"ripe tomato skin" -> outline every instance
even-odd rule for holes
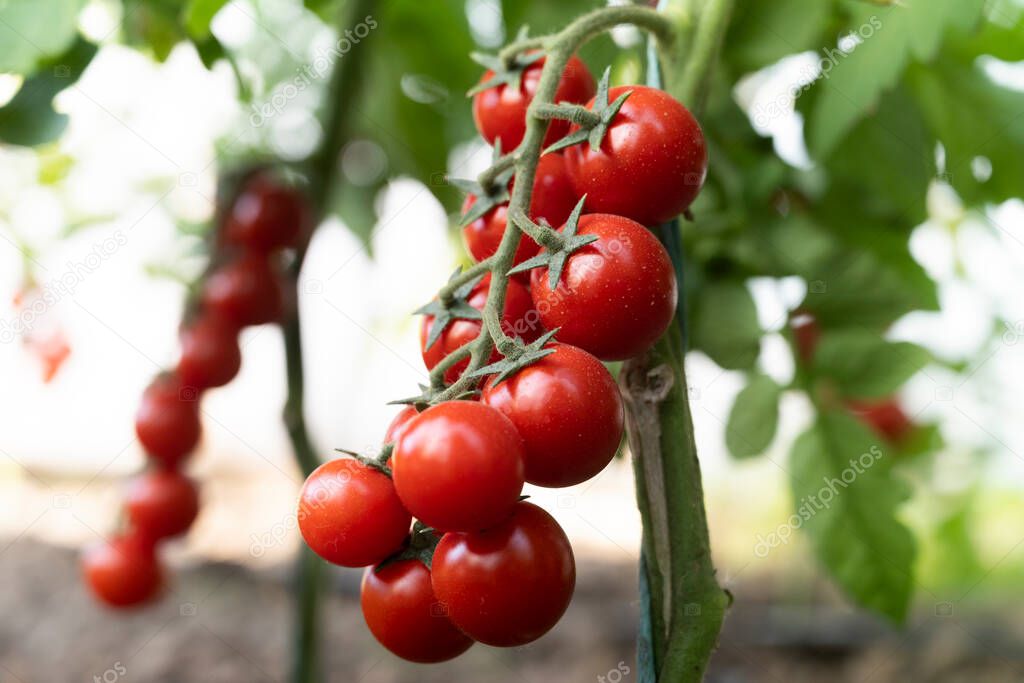
[[[519,90],[503,84],[480,92],[473,96],[473,115],[478,131],[491,145],[500,137],[503,150],[510,151],[517,147],[524,137],[527,109],[537,90],[545,59],[541,58],[524,69]],[[593,97],[596,91],[596,84],[586,65],[578,57],[574,56],[569,60],[557,87],[554,102],[584,103]],[[551,122],[543,143],[545,147],[563,137],[568,132],[569,122],[555,120]],[[482,83],[494,75],[489,69],[481,78]]]
[[[420,663],[435,663],[451,659],[461,654],[471,647],[474,641],[456,628],[445,615],[433,592],[429,569],[417,559],[405,559],[378,568],[368,567],[363,576],[361,588],[361,607],[367,625],[377,640],[394,654],[409,661]]]
[[[157,469],[145,473],[131,483],[126,493],[125,507],[131,526],[140,536],[153,541],[182,534],[190,527],[198,514],[199,504],[198,492],[193,482],[178,471]]]
[[[238,331],[235,326],[208,315],[202,315],[182,330],[180,335],[181,353],[177,369],[178,374],[184,385],[201,390],[225,385],[237,375],[241,365],[241,353],[238,343]]]
[[[895,397],[889,397],[878,401],[848,400],[847,405],[852,413],[866,424],[881,437],[891,443],[897,444],[907,437],[913,428],[913,423],[902,408]]]
[[[200,434],[200,422],[197,395],[193,388],[184,386],[175,374],[166,374],[156,377],[143,394],[135,420],[136,433],[141,445],[148,455],[158,460],[168,467],[173,467],[196,447]]]
[[[283,293],[279,275],[266,255],[254,252],[243,254],[219,266],[206,280],[201,298],[207,311],[219,319],[240,327],[264,324],[279,320],[283,312]]]
[[[438,530],[476,530],[496,524],[509,516],[519,497],[524,483],[523,442],[512,423],[497,410],[474,401],[449,401],[428,408],[409,423],[395,445],[392,457],[393,479],[399,496],[408,510],[423,523]]]
[[[527,482],[544,487],[563,487],[581,483],[596,475],[611,461],[621,441],[624,419],[622,400],[614,378],[597,358],[579,348],[563,344],[554,344],[555,351],[495,386],[490,379],[483,388],[481,402],[497,409],[510,419],[523,438],[525,447],[525,478]]]
[[[489,645],[504,647],[518,646],[534,641],[553,627],[568,607],[575,585],[575,563],[571,547],[564,532],[553,518],[542,509],[527,502],[519,502],[511,518],[501,524],[483,531],[445,534],[436,548],[432,563],[432,579],[434,591],[439,601],[447,607],[450,619],[471,638]]]
[[[553,153],[541,157],[538,164],[531,200],[529,215],[536,222],[542,218],[555,227],[565,223],[578,200],[566,170],[564,158],[559,154]],[[463,237],[467,250],[478,263],[496,253],[507,224],[507,203],[494,208],[462,229]],[[523,235],[514,257],[514,266],[536,255],[541,247],[528,236]],[[477,198],[470,193],[463,204],[463,213],[470,210]]]
[[[389,476],[353,459],[342,458],[326,462],[309,475],[300,492],[298,514],[299,529],[310,548],[325,560],[344,567],[363,567],[376,564],[400,549],[408,534],[411,523],[410,513],[402,506]]]
[[[804,364],[811,363],[821,336],[821,328],[814,316],[807,313],[797,312],[790,321],[797,358]]]
[[[599,149],[592,151],[588,143],[566,149],[566,165],[578,195],[587,195],[587,211],[621,215],[651,226],[673,219],[687,209],[702,188],[707,169],[707,151],[705,139],[697,121],[684,106],[663,91],[645,86],[635,85],[609,89],[609,101],[613,101],[626,90],[633,91],[614,118]]]
[[[86,549],[82,558],[81,565],[84,579],[94,595],[108,606],[122,608],[143,604],[156,596],[162,584],[161,571],[151,543],[130,534],[116,537]]]
[[[395,416],[385,432],[383,443],[394,443],[402,433],[404,433],[406,427],[411,420],[420,413],[411,405],[407,405]]]
[[[627,218],[605,214],[582,215],[578,225],[578,235],[597,235],[599,239],[573,253],[567,261],[556,289],[550,290],[547,267],[532,270],[530,291],[542,322],[549,329],[559,328],[558,340],[579,347],[605,361],[629,359],[649,349],[673,321],[678,296],[674,268],[664,247],[647,228]]]
[[[235,200],[225,221],[222,233],[223,243],[265,253],[277,249],[295,246],[305,231],[308,221],[306,202],[299,189],[282,184],[267,173],[258,173],[247,181]]]
[[[529,293],[525,286],[514,280],[510,280],[507,287],[502,329],[510,336],[520,336],[527,342],[535,340],[544,332]],[[420,336],[421,353],[426,367],[431,369],[450,353],[477,338],[483,321],[460,319],[453,321],[430,348],[425,348],[430,328],[434,321],[433,316],[424,316],[421,323]],[[491,277],[489,273],[474,287],[467,300],[472,307],[482,311],[487,299]],[[470,362],[466,359],[446,370],[444,379],[449,384],[456,381]],[[496,350],[491,355],[490,362],[496,362],[501,358]]]

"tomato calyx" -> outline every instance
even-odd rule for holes
[[[538,106],[537,114],[546,118],[558,118],[568,120],[578,125],[579,129],[570,133],[544,150],[544,154],[564,149],[588,141],[591,150],[599,149],[614,118],[633,91],[628,90],[619,95],[613,102],[609,103],[610,67],[608,67],[600,80],[592,109],[588,109],[580,105],[556,105]]]
[[[378,572],[389,565],[406,560],[416,560],[422,563],[428,570],[432,568],[432,562],[435,550],[441,538],[441,533],[417,520],[414,524],[407,543],[401,550],[386,558],[374,567],[373,571]]]
[[[414,314],[429,316],[434,318],[427,336],[425,348],[429,348],[437,342],[446,328],[456,319],[482,320],[482,312],[468,303],[468,298],[473,289],[484,276],[480,275],[471,279],[455,288],[451,293],[442,292],[440,296],[416,310]],[[449,282],[456,282],[463,271],[460,266],[450,278]]]
[[[536,340],[528,344],[524,344],[521,339],[504,338],[498,345],[499,352],[503,354],[504,358],[498,362],[487,365],[471,373],[469,377],[483,377],[494,374],[493,386],[500,383],[526,367],[555,352],[555,349],[547,346],[559,330],[555,329],[544,334]]]
[[[411,405],[421,412],[426,409],[441,402],[441,397],[447,387],[442,378],[438,386],[430,386],[422,384],[418,384],[421,393],[415,396],[389,401],[386,405]],[[451,397],[447,397],[443,400],[477,400],[481,394],[479,388],[462,392]]]
[[[566,262],[571,255],[584,246],[598,240],[598,235],[577,235],[578,225],[586,198],[584,195],[574,208],[564,228],[559,233],[548,227],[535,224],[520,210],[513,211],[510,215],[510,219],[525,232],[535,239],[544,248],[540,254],[512,268],[508,274],[510,275],[540,267],[548,267],[549,285],[552,291],[556,289]]]
[[[387,476],[392,478],[392,472],[388,462],[391,457],[394,447],[394,443],[388,443],[383,445],[379,453],[374,456],[369,456],[358,452],[340,448],[335,448],[334,450],[350,457],[358,462]]]
[[[545,57],[545,53],[539,50],[534,52],[520,53],[505,59],[499,55],[477,52],[470,53],[470,58],[475,62],[493,73],[491,77],[470,89],[467,93],[468,98],[486,90],[505,85],[517,90],[521,88],[523,74],[527,67]]]
[[[510,199],[509,187],[515,172],[515,154],[502,154],[502,147],[500,137],[494,144],[491,166],[486,169],[474,180],[451,178],[447,180],[450,184],[468,195],[473,195],[473,203],[460,218],[458,227],[464,227],[481,218],[495,208],[507,203]]]

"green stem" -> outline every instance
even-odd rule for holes
[[[601,122],[601,116],[581,105],[575,104],[553,104],[541,103],[534,108],[534,114],[539,118],[548,120],[555,119],[565,120],[583,127],[592,127]]]
[[[503,155],[489,167],[480,174],[477,179],[478,184],[486,191],[492,190],[496,177],[514,165],[516,160],[515,152]]]
[[[341,106],[346,98],[356,98],[362,83],[362,56],[369,53],[369,48],[362,45],[343,58],[335,66],[325,96],[324,110],[321,116],[324,132],[323,142],[305,164],[309,184],[308,193],[316,224],[320,222],[326,213],[336,175],[340,150],[349,137],[353,116],[353,108]],[[283,417],[295,457],[304,475],[308,476],[319,464],[304,418],[304,376],[301,323],[298,302],[297,285],[311,234],[297,250],[288,272],[288,292],[291,305],[288,316],[282,323],[285,348],[287,380],[287,396],[283,412]],[[294,586],[295,598],[295,638],[291,680],[295,683],[311,683],[319,679],[319,609],[322,578],[322,561],[303,543],[297,562]],[[339,19],[339,29],[352,25],[372,13],[374,0],[356,0],[347,4]]]
[[[553,103],[558,84],[570,58],[582,45],[594,37],[618,25],[627,23],[651,32],[666,49],[673,39],[673,23],[651,8],[627,5],[601,8],[578,18],[559,33],[543,41],[548,49],[537,90],[529,108],[525,136],[517,149],[515,182],[509,204],[509,215],[525,213],[530,204],[531,195],[548,121],[537,115],[537,108]],[[521,230],[506,230],[493,258],[491,283],[483,320],[499,320],[504,309],[508,277],[522,234]],[[456,382],[435,398],[435,402],[446,401],[473,389],[479,380],[469,376],[488,362],[496,340],[502,342],[505,338],[499,327],[485,324],[472,346],[469,367]]]
[[[492,259],[488,258],[459,273],[454,277],[443,287],[439,291],[438,298],[443,301],[450,301],[458,289],[464,285],[490,271],[492,263]]]
[[[549,227],[540,225],[532,221],[522,209],[518,208],[507,214],[516,227],[528,235],[539,244],[549,250],[559,250],[565,247],[565,239],[559,232]]]

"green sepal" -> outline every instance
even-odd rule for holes
[[[513,352],[506,355],[502,360],[483,367],[471,373],[469,377],[482,377],[490,375],[495,375],[493,386],[498,384],[519,371],[546,356],[554,353],[555,349],[545,348],[546,344],[552,340],[558,329],[548,332],[529,344],[523,344],[520,339],[516,338],[516,348]]]
[[[463,227],[480,218],[496,207],[507,203],[510,199],[509,185],[515,173],[514,165],[504,171],[495,175],[489,187],[485,188],[476,180],[452,178],[447,182],[468,195],[474,195],[475,199],[473,205],[460,218],[458,227]],[[495,143],[492,158],[492,164],[496,164],[502,157],[501,142],[499,138]]]
[[[413,312],[417,315],[433,316],[434,320],[428,333],[425,348],[429,349],[439,338],[448,325],[456,319],[482,320],[482,312],[468,304],[467,297],[484,276],[484,274],[463,284],[454,291],[450,301],[446,302],[437,298]],[[448,281],[450,282],[460,275],[462,270],[459,266]]]
[[[586,199],[585,194],[575,206],[560,234],[563,240],[562,246],[556,250],[545,249],[538,255],[510,269],[509,275],[543,266],[548,267],[549,286],[552,291],[556,289],[566,262],[571,255],[582,247],[599,239],[597,235],[577,235],[578,224]]]
[[[599,122],[592,126],[583,126],[554,143],[544,150],[543,154],[561,150],[587,141],[592,151],[598,150],[605,137],[613,119],[617,115],[627,98],[632,94],[631,90],[623,93],[613,102],[609,103],[610,66],[605,71],[599,83],[592,110],[596,114],[600,116]]]
[[[470,58],[476,63],[493,72],[492,77],[476,85],[467,92],[467,97],[471,97],[480,92],[502,85],[507,85],[517,90],[521,88],[522,75],[527,67],[545,56],[543,50],[533,53],[516,55],[510,64],[506,64],[503,60],[496,55],[486,53],[474,52],[470,54]]]
[[[418,520],[414,524],[407,543],[401,550],[386,558],[373,568],[375,573],[389,565],[401,561],[412,559],[422,562],[428,570],[432,568],[432,560],[435,549],[440,540],[441,536],[435,529],[428,527]]]
[[[392,472],[387,463],[393,451],[393,444],[385,444],[376,456],[369,456],[350,450],[335,447],[335,451],[349,456],[365,466],[378,471],[392,478]]]
[[[415,396],[394,400],[387,403],[387,405],[411,405],[417,409],[417,411],[422,411],[431,405],[431,401],[435,397],[436,393],[428,385],[418,384],[421,393]]]

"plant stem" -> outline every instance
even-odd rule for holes
[[[306,162],[305,169],[309,183],[308,194],[315,224],[319,224],[327,210],[331,190],[336,176],[338,155],[349,135],[353,109],[342,106],[345,96],[355,98],[362,84],[361,56],[369,50],[365,45],[343,56],[335,66],[326,91],[322,118],[324,138],[320,146]],[[301,324],[298,302],[297,284],[311,236],[311,230],[298,249],[288,271],[287,288],[291,304],[288,315],[282,323],[286,358],[287,394],[283,416],[294,454],[304,476],[308,476],[319,464],[304,418],[304,375]],[[295,598],[295,638],[291,680],[295,683],[311,683],[319,678],[319,609],[323,562],[303,543],[297,561],[294,584]],[[372,13],[374,2],[370,0],[357,0],[347,4],[339,17],[339,31]]]
[[[560,32],[542,41],[548,50],[537,89],[528,111],[525,135],[516,152],[516,174],[508,209],[509,215],[524,214],[529,206],[543,141],[549,122],[537,115],[538,107],[552,104],[561,77],[571,56],[587,41],[617,25],[629,23],[653,33],[666,48],[673,40],[673,26],[671,21],[650,8],[627,5],[600,8],[580,17]],[[506,229],[491,264],[492,279],[484,312],[484,321],[500,321],[505,302],[509,271],[522,235],[522,230]],[[435,403],[449,400],[474,388],[479,379],[469,376],[487,363],[496,342],[502,342],[505,338],[498,325],[484,324],[477,339],[472,344],[469,367],[456,382],[435,397]]]
[[[711,556],[701,476],[686,383],[683,292],[675,323],[649,352],[624,364],[620,380],[627,405],[628,438],[633,456],[638,502],[644,527],[642,568],[649,600],[646,612],[650,620],[650,659],[658,682],[701,681],[718,638],[730,597],[718,584]],[[694,41],[689,51],[681,44],[662,52],[674,96],[700,111],[705,97],[710,71],[728,21],[732,0],[709,0],[693,29]],[[677,222],[662,227],[662,238],[681,277],[682,256],[675,234]],[[676,13],[688,22],[691,14],[688,1],[686,11]],[[683,77],[672,80],[681,69]]]

